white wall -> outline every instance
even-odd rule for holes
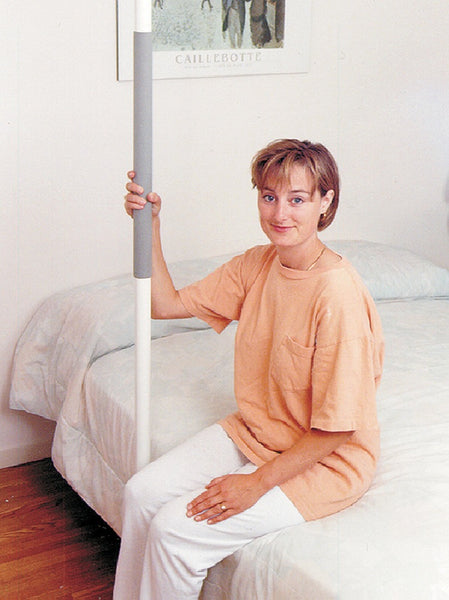
[[[388,0],[364,2],[317,0],[313,3],[311,66],[308,74],[162,81],[155,82],[154,185],[165,199],[164,226],[166,253],[169,260],[238,250],[263,240],[258,227],[248,168],[251,155],[269,140],[287,136],[324,142],[334,153],[340,166],[343,184],[341,208],[337,220],[325,237],[371,239],[405,246],[449,267],[449,115],[448,106],[449,74],[449,11],[446,0]],[[0,55],[2,107],[2,191],[0,230],[1,273],[0,348],[0,467],[47,455],[53,426],[41,419],[11,411],[7,408],[11,360],[16,340],[36,306],[52,292],[130,270],[131,257],[130,224],[122,209],[124,174],[131,165],[131,84],[115,81],[115,3],[111,0],[2,1],[0,16],[7,52]]]

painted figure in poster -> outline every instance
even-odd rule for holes
[[[269,0],[275,4],[275,33],[276,41],[279,42],[283,41],[284,37],[285,15],[285,0]]]
[[[232,48],[240,48],[242,45],[243,34],[245,25],[245,3],[250,1],[250,19],[251,39],[254,46],[258,48],[262,48],[271,41],[272,37],[267,18],[268,0],[226,0],[222,0],[223,22],[223,33],[228,32],[230,43]],[[283,41],[284,35],[285,7],[285,0],[269,0],[274,9],[274,30],[276,42],[279,43]]]
[[[232,48],[241,48],[245,23],[245,1],[247,2],[251,0],[222,0],[223,18],[223,33],[228,32],[230,43]]]
[[[267,0],[252,0],[250,7],[250,16],[251,38],[255,47],[261,48],[270,42],[272,37],[267,19]],[[285,0],[270,0],[270,4],[274,5],[275,15],[275,38],[278,43],[282,41],[284,36],[285,2]]]

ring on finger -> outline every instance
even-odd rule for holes
[[[223,502],[220,506],[221,511],[223,512],[227,510],[227,508],[225,504]]]

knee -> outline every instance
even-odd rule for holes
[[[144,497],[144,492],[143,487],[138,474],[131,477],[126,484],[124,490],[124,503],[126,507],[139,507],[141,504]]]
[[[157,499],[157,491],[153,493],[154,488],[151,483],[148,477],[139,472],[132,476],[125,485],[123,499],[123,506],[125,511],[145,514],[153,515],[150,514],[157,510],[157,506],[153,506]]]
[[[165,505],[155,515],[151,523],[149,540],[150,539],[152,543],[159,545],[165,543],[172,534],[173,526],[176,527],[174,523],[175,518],[171,519],[170,516],[170,512]]]
[[[165,547],[170,546],[173,542],[179,549],[183,539],[191,541],[191,536],[188,530],[190,525],[190,520],[186,515],[186,508],[179,498],[161,507],[152,520],[150,528],[150,537],[151,543],[161,547]]]

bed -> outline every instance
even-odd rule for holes
[[[202,600],[440,600],[449,599],[449,272],[406,250],[367,241],[337,241],[328,243],[335,251],[346,256],[360,272],[376,301],[382,319],[386,341],[385,371],[377,398],[383,450],[375,479],[367,494],[352,507],[324,519],[311,522],[257,539],[211,569],[203,587]],[[120,535],[121,526],[120,510],[123,486],[134,470],[134,326],[133,281],[129,274],[56,294],[45,301],[36,312],[18,342],[14,362],[10,407],[57,421],[52,451],[53,464],[72,487]],[[152,458],[156,458],[192,434],[233,410],[233,342],[236,326],[233,322],[220,336],[198,319],[152,323]],[[215,258],[171,264],[171,271],[177,287],[198,279],[230,257]]]

